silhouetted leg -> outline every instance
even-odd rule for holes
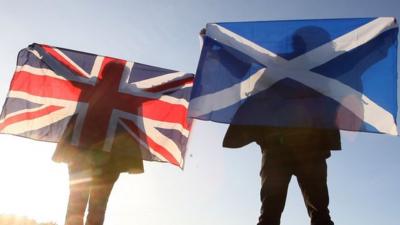
[[[261,207],[259,220],[258,225],[279,225],[282,212],[284,208],[287,194],[288,186],[292,174],[291,170],[290,159],[279,154],[269,154],[263,153],[263,159],[262,168],[260,173],[262,185],[260,194],[262,203]]]
[[[87,218],[86,225],[102,225],[104,221],[105,213],[109,197],[111,193],[114,184],[117,180],[119,176],[119,172],[113,171],[107,171],[106,173],[102,173],[99,175],[94,176],[94,181],[91,188],[90,194],[88,214]]]
[[[332,225],[334,224],[330,218],[328,206],[329,202],[329,197],[327,183],[327,166],[325,158],[321,158],[299,163],[296,169],[295,173],[297,177],[299,185],[301,189],[308,212],[311,219],[311,225]]]
[[[91,171],[89,167],[83,163],[81,164],[77,163],[75,164],[69,165],[69,187],[70,191],[68,204],[66,216],[65,225],[83,225],[83,220],[88,200],[91,180]]]

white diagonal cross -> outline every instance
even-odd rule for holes
[[[311,71],[309,70],[326,62],[371,40],[386,31],[398,27],[394,18],[378,18],[346,34],[339,37],[332,41],[291,60],[287,60],[268,50],[222,27],[216,24],[211,24],[207,25],[207,36],[223,44],[233,48],[251,57],[266,67],[258,71],[242,82],[226,89],[210,94],[198,97],[191,100],[191,116],[200,116],[230,106],[243,99],[267,89],[275,83],[285,78],[289,78],[297,81],[335,100],[351,111],[360,118],[373,126],[380,132],[397,135],[397,130],[393,116],[366,96],[349,86],[338,81]],[[340,102],[343,98],[350,95],[355,96],[363,107],[361,111],[348,101]],[[336,90],[333,92],[329,90]]]

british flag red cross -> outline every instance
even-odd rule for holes
[[[73,130],[71,144],[84,148],[97,144],[103,151],[112,151],[113,142],[117,127],[121,127],[147,153],[143,154],[144,160],[161,161],[170,163],[182,167],[191,125],[187,117],[188,100],[193,82],[193,74],[189,74],[109,57],[102,56],[39,44],[32,44],[28,48],[21,50],[18,56],[17,66],[0,119],[0,132],[16,135],[38,140],[58,142],[71,118],[76,118]]]

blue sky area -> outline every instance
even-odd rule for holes
[[[152,0],[140,1],[12,1],[0,0],[0,102],[4,102],[15,66],[18,51],[33,42],[41,43],[130,60],[152,65],[189,72],[195,72],[200,52],[198,33],[200,29],[210,22],[361,17],[393,16],[400,18],[400,2],[396,0],[266,0],[260,1],[242,0],[199,1],[185,0],[156,1]],[[228,126],[209,122],[196,121],[192,130],[184,172],[171,165],[149,162],[145,163],[145,173],[140,175],[122,175],[116,184],[110,199],[105,225],[245,225],[256,224],[260,206],[259,195],[260,181],[258,176],[261,158],[258,146],[254,144],[235,150],[221,148],[222,138]],[[331,214],[335,224],[358,225],[398,225],[400,220],[400,175],[400,138],[395,136],[349,132],[342,132],[342,151],[333,153],[328,162],[328,176]],[[51,220],[63,224],[68,192],[67,165],[53,163],[50,159],[56,145],[0,134],[0,213],[10,213],[27,216],[43,221]],[[285,211],[282,218],[282,225],[308,225],[309,221],[302,197],[294,176],[290,185]]]

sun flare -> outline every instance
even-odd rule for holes
[[[68,194],[68,179],[67,170],[65,165],[52,162],[51,158],[55,145],[51,143],[39,142],[27,139],[5,135],[0,135],[0,143],[2,143],[0,163],[0,176],[1,180],[0,197],[0,214],[10,214],[29,217],[41,222],[52,221],[62,224],[64,217]]]

